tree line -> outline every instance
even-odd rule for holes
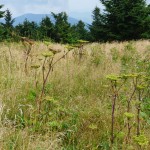
[[[38,25],[36,22],[31,22],[25,19],[23,23],[13,26],[13,23],[16,21],[12,17],[11,11],[7,9],[6,11],[1,11],[4,5],[0,5],[0,18],[4,18],[5,22],[0,24],[0,41],[7,40],[19,40],[19,37],[27,37],[38,41],[45,40],[50,40],[55,42],[64,43],[75,43],[79,40],[86,40],[94,42],[96,41],[100,42],[109,41],[120,41],[131,40],[146,39],[150,39],[150,5],[147,5],[145,0],[133,0],[135,1],[127,0],[100,0],[104,7],[104,10],[100,10],[99,6],[95,8],[92,13],[93,20],[91,25],[87,24],[80,20],[77,24],[71,25],[68,21],[68,16],[65,11],[57,14],[52,12],[51,14],[55,21],[54,20],[54,24],[47,15]]]

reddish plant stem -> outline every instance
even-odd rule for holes
[[[52,67],[63,58],[69,53],[69,51],[67,52],[61,57],[52,64]]]
[[[45,57],[42,68],[43,79],[43,83],[44,83],[45,75],[44,73],[45,69],[46,57]]]
[[[27,54],[25,61],[25,72],[27,75],[27,63],[29,56]]]
[[[44,93],[47,80],[52,68],[52,66],[53,58],[52,58],[49,64],[49,68],[46,76],[43,82],[43,84],[41,94],[38,101],[38,112],[40,115],[41,105],[42,98],[44,94]]]
[[[141,135],[140,134],[140,116],[141,106],[140,101],[141,103],[141,91],[139,89],[139,94],[138,92],[139,96],[138,94],[139,102],[137,109],[137,136]]]
[[[119,95],[117,94],[117,90],[116,90],[116,80],[115,83],[112,83],[112,90],[113,90],[113,98],[112,98],[111,145],[113,145],[114,141],[115,106],[116,106],[117,95]],[[112,146],[111,147],[112,147]]]
[[[43,84],[41,94],[38,100],[37,101],[38,108],[38,112],[40,115],[41,105],[42,98],[44,94],[45,88],[47,81],[47,80],[52,69],[54,65],[67,55],[69,52],[69,51],[61,57],[56,61],[53,63],[53,59],[55,58],[52,58],[49,64],[49,68],[47,73],[46,76],[43,74]],[[45,65],[45,60],[44,62],[44,67]]]
[[[37,83],[38,85],[37,78],[37,72],[35,68],[35,74],[34,72],[35,76],[35,87],[37,90]]]
[[[25,73],[27,74],[28,73],[27,68],[27,64],[30,52],[31,52],[31,48],[33,47],[29,47],[29,49],[27,50],[25,62]]]
[[[136,91],[137,82],[137,78],[136,78],[135,82],[133,78],[133,81],[134,89],[128,101],[127,102],[127,112],[130,113],[131,102]],[[130,118],[127,118],[127,135],[126,144],[127,144],[129,140],[130,142],[130,135],[132,126],[130,124]]]

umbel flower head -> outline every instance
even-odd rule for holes
[[[51,47],[49,49],[50,53],[51,51],[54,55],[61,52],[61,50],[59,49],[55,49]]]
[[[33,65],[32,64],[31,68],[36,69],[37,69],[41,66],[37,64]]]
[[[79,40],[76,42],[84,44],[85,43],[89,43],[89,41],[83,40]]]
[[[107,75],[106,77],[108,80],[115,81],[119,80],[119,76],[117,75],[112,75],[114,74],[110,75]]]
[[[67,45],[64,47],[69,51],[74,50],[72,49],[77,48],[75,46]]]
[[[51,52],[44,52],[41,54],[45,57],[53,57],[55,55]]]

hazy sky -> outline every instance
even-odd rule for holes
[[[13,16],[18,16],[25,13],[45,13],[56,12],[56,13],[61,11],[65,11],[69,13],[70,12],[91,12],[94,8],[96,5],[100,6],[100,4],[99,0],[1,0],[0,4],[4,4],[5,6],[5,8],[9,8],[13,14]]]
[[[91,17],[91,13],[95,7],[95,6],[102,7],[102,6],[99,0],[1,0],[0,3],[5,5],[4,9],[8,8],[12,12],[13,16],[14,17],[19,16],[25,13],[32,13],[39,14],[44,13],[48,14],[51,12],[55,12],[55,13],[63,11],[65,11],[73,17],[78,17],[78,19],[85,17],[90,19]],[[147,0],[148,3],[150,3],[150,0]]]

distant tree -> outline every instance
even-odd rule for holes
[[[13,17],[12,16],[11,12],[7,9],[5,12],[4,17],[4,21],[6,22],[2,23],[1,22],[2,28],[3,26],[4,34],[3,35],[5,39],[9,39],[12,38],[13,26],[13,24],[15,20],[11,18]]]
[[[18,35],[30,38],[37,40],[38,40],[38,27],[37,23],[36,23],[33,21],[31,22],[26,19],[25,20],[22,24],[20,24],[15,27],[16,31],[18,34]]]
[[[88,32],[85,27],[86,27],[85,23],[84,22],[80,20],[77,24],[76,26],[75,24],[75,28],[77,35],[78,33],[78,39],[87,40],[88,36],[87,38],[88,34],[87,36]]]
[[[2,23],[3,26],[8,29],[12,29],[13,28],[13,24],[15,21],[15,19],[12,19],[12,15],[10,11],[10,10],[7,9],[4,16],[5,23]]]
[[[69,39],[68,43],[75,44],[73,43],[77,43],[77,42],[80,38],[79,39],[79,35],[76,30],[76,25],[72,25],[69,30]]]
[[[64,12],[63,12],[56,14],[52,12],[52,16],[53,16],[55,20],[54,31],[54,40],[57,42],[67,43],[70,42],[70,38],[71,34],[68,32],[70,32],[70,28],[71,26],[68,22],[68,17],[66,13]]]
[[[91,34],[91,40],[94,41],[101,41],[106,40],[106,35],[105,26],[105,22],[104,17],[101,13],[99,8],[97,7],[96,6],[93,12],[93,16],[92,14],[93,20],[92,25],[89,25],[89,27]]]
[[[40,28],[39,26],[40,30],[41,39],[46,38],[51,38],[52,39],[54,32],[54,26],[49,17],[47,15],[45,18],[44,17],[40,23]]]

